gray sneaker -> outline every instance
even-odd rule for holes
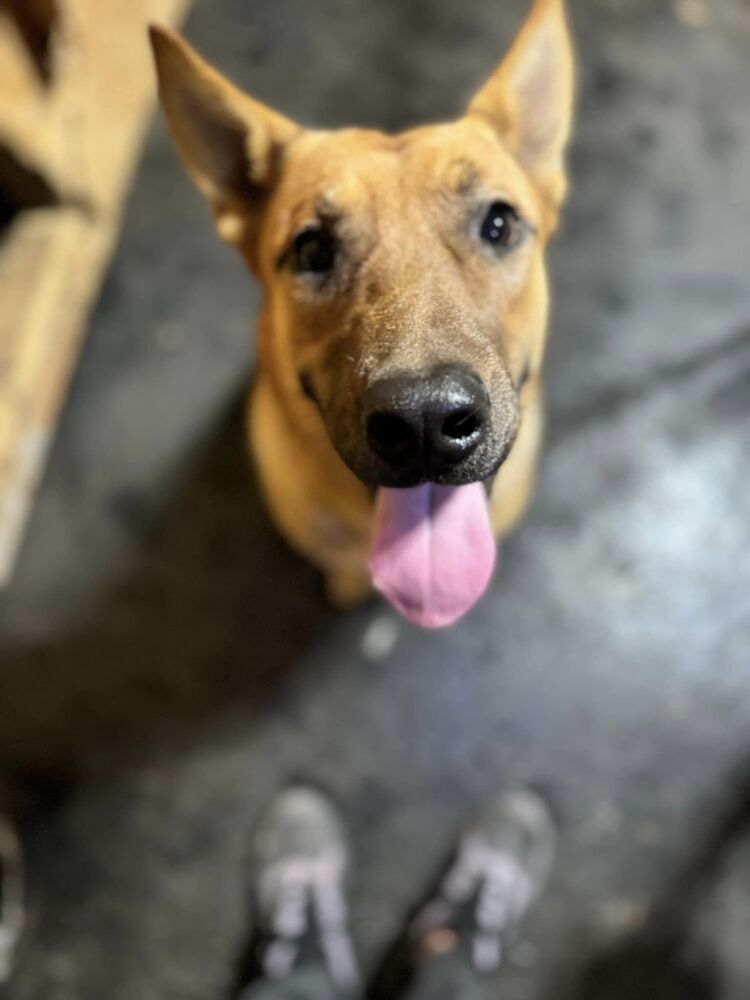
[[[483,979],[499,969],[526,913],[543,892],[552,869],[557,841],[555,824],[546,803],[533,791],[521,790],[497,794],[460,837],[456,850],[424,904],[420,905],[388,952],[368,991],[367,997],[392,998],[411,995],[466,998],[486,995]]]
[[[349,929],[349,918],[344,886],[349,860],[349,854],[341,822],[332,805],[316,789],[301,786],[290,788],[280,794],[259,826],[253,842],[253,859],[255,915],[254,935],[241,972],[242,987],[257,980],[282,981],[298,975],[301,968],[313,965],[323,969],[332,986],[342,995],[350,994],[359,985],[359,975]]]
[[[492,973],[500,966],[508,939],[514,936],[523,917],[544,890],[552,868],[556,847],[556,828],[548,807],[536,793],[526,790],[503,792],[489,803],[460,839],[453,861],[441,880],[437,892],[415,916],[408,931],[412,941],[423,949],[449,942],[451,933],[462,938],[464,946],[468,947],[472,966],[480,973]]]

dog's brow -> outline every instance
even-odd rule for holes
[[[449,165],[447,173],[447,179],[450,186],[457,194],[467,194],[477,185],[479,178],[478,170],[472,162],[465,158],[454,159]]]

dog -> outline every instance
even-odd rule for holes
[[[179,35],[157,25],[150,28],[161,102],[179,154],[195,184],[209,202],[219,235],[238,249],[263,286],[264,302],[258,324],[258,371],[248,405],[248,437],[267,504],[281,534],[324,573],[330,598],[340,606],[354,605],[377,588],[408,619],[425,628],[444,627],[460,619],[483,595],[493,572],[497,542],[517,523],[531,498],[543,427],[541,375],[549,310],[545,249],[557,225],[567,186],[565,159],[574,107],[574,55],[563,0],[536,0],[509,52],[457,121],[415,128],[396,135],[353,128],[330,131],[306,129],[242,92],[204,61]]]

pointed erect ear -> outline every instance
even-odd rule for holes
[[[497,128],[509,149],[529,172],[548,200],[558,206],[565,194],[564,154],[571,128],[574,102],[574,65],[572,45],[564,8],[564,0],[534,0],[533,8],[511,50],[499,67],[473,99],[468,114],[483,116]]]
[[[157,70],[160,98],[178,151],[192,179],[212,205],[219,233],[230,242],[243,245],[252,234],[250,229],[266,194],[277,178],[283,146],[300,130],[295,124],[242,92],[211,67],[178,34],[159,26],[151,26],[150,34]]]

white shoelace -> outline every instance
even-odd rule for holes
[[[319,859],[295,858],[285,859],[264,872],[259,884],[258,895],[263,920],[275,939],[268,947],[263,958],[264,973],[270,978],[283,979],[290,973],[299,954],[300,940],[307,930],[309,906],[317,923],[324,962],[334,984],[348,990],[360,980],[353,946],[348,929],[347,907],[341,888],[344,860],[336,854],[327,857]]]
[[[480,835],[467,835],[462,842],[455,861],[443,879],[438,896],[427,904],[413,924],[413,933],[418,937],[432,930],[449,924],[458,909],[477,895],[475,916],[477,927],[471,942],[472,962],[479,972],[489,973],[495,971],[502,963],[505,936],[514,929],[537,893],[538,888],[519,860],[513,854],[502,852],[488,844]]]

